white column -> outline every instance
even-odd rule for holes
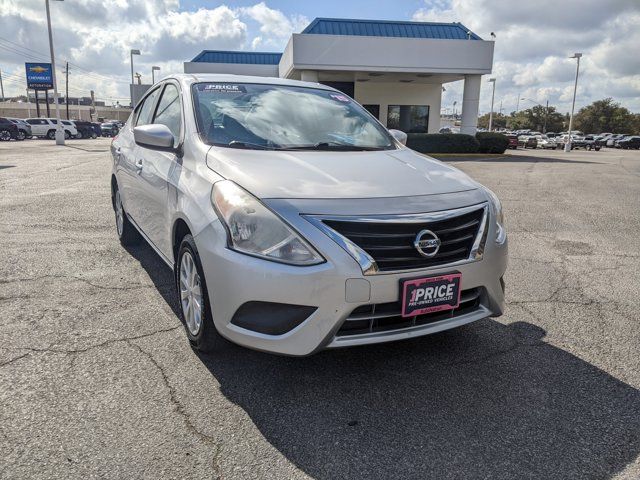
[[[302,81],[313,82],[318,82],[318,73],[317,71],[309,70],[302,70],[301,73],[301,79]]]
[[[462,106],[462,120],[460,133],[464,134],[475,135],[477,127],[479,104],[481,81],[481,75],[465,75]]]

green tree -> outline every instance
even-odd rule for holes
[[[554,106],[547,107],[542,105],[536,105],[531,108],[522,110],[518,112],[512,112],[507,119],[507,127],[514,130],[523,129],[529,129],[537,131],[558,132],[566,129],[568,122],[564,115],[556,111]]]
[[[575,128],[586,133],[599,133],[603,132],[624,133],[629,133],[634,125],[634,115],[626,108],[621,106],[611,98],[604,98],[606,99],[596,101],[589,105],[580,109],[574,119]]]
[[[493,112],[492,127],[495,131],[495,129],[505,128],[507,124],[507,116],[497,112]],[[478,118],[478,126],[481,128],[488,129],[489,122],[489,118],[490,114],[488,113],[483,115]]]

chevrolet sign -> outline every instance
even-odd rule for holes
[[[27,84],[27,89],[43,90],[53,89],[52,69],[50,63],[25,63]]]

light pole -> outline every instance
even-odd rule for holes
[[[130,51],[130,55],[131,77],[131,102],[132,108],[135,107],[133,100],[134,71],[133,64],[133,55],[140,55],[140,50],[136,49],[131,49]]]
[[[54,100],[57,120],[56,127],[55,137],[57,145],[65,145],[64,131],[62,127],[59,108],[56,76],[56,72],[54,51],[52,30],[50,12],[49,0],[45,0],[48,31],[50,51],[51,61],[52,80],[54,91]],[[60,2],[64,0],[56,0]]]
[[[577,59],[576,75],[575,78],[572,106],[570,117],[568,136],[568,140],[565,144],[564,152],[571,152],[571,137],[573,117],[574,113],[575,103],[577,88],[578,77],[579,73],[580,59],[582,57],[582,53],[575,53],[571,58]]]
[[[155,77],[154,72],[160,70],[160,67],[156,66],[152,66],[152,85],[155,84]]]
[[[488,82],[493,84],[492,93],[491,106],[488,129],[490,133],[492,130],[492,123],[493,117],[494,103],[495,89],[496,79],[494,78],[490,78]]]

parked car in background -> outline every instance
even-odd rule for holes
[[[584,137],[572,134],[571,137],[571,149],[584,148],[586,144]],[[569,139],[569,134],[565,134],[560,137],[555,138],[558,148],[564,148]]]
[[[526,134],[524,135],[519,135],[518,138],[518,144],[524,148],[537,148],[537,139],[535,135],[532,135]]]
[[[91,125],[97,137],[101,137],[103,136],[102,132],[101,123],[95,122],[91,122]]]
[[[55,135],[57,123],[57,119],[45,118],[30,118],[25,120],[32,127],[32,135],[34,136],[47,138],[53,140],[55,139]],[[62,124],[64,130],[65,138],[68,139],[77,134],[77,130],[73,124],[69,121],[63,119]]]
[[[557,144],[555,140],[556,139],[550,138],[546,135],[542,134],[544,135],[536,135],[537,145],[538,148],[547,149],[554,149],[554,151],[557,147]]]
[[[617,141],[629,135],[625,134],[614,134],[609,137],[608,137],[606,145],[608,147],[615,147]]]
[[[601,145],[597,139],[596,141],[596,137],[592,135],[588,135],[583,138],[584,144],[585,149],[598,151],[601,149]]]
[[[627,149],[640,149],[640,136],[629,136],[624,138],[617,141],[616,144],[616,148]]]
[[[120,129],[119,128],[116,123],[107,122],[109,123],[103,123],[101,124],[102,136],[109,137],[114,137],[118,134]]]
[[[509,143],[508,148],[513,149],[517,149],[518,147],[518,136],[514,134],[510,134],[506,135],[509,141]]]
[[[31,127],[25,120],[16,118],[7,117],[8,120],[15,124],[18,128],[17,140],[22,140],[32,138],[32,132]]]
[[[87,121],[77,120],[73,122],[77,130],[76,138],[80,139],[85,138],[97,138],[97,134],[95,132],[91,123]]]
[[[199,74],[165,79],[150,87],[111,146],[112,161],[111,189],[117,235],[124,246],[144,238],[174,272],[177,303],[191,345],[199,351],[219,350],[223,338],[254,349],[290,355],[308,355],[323,349],[386,342],[430,334],[503,313],[508,243],[500,201],[495,194],[455,168],[406,148],[406,133],[386,129],[355,101],[329,86],[292,80],[223,75]]]
[[[4,117],[0,117],[0,141],[9,141],[12,139],[18,139],[18,129],[17,125],[8,119]]]

